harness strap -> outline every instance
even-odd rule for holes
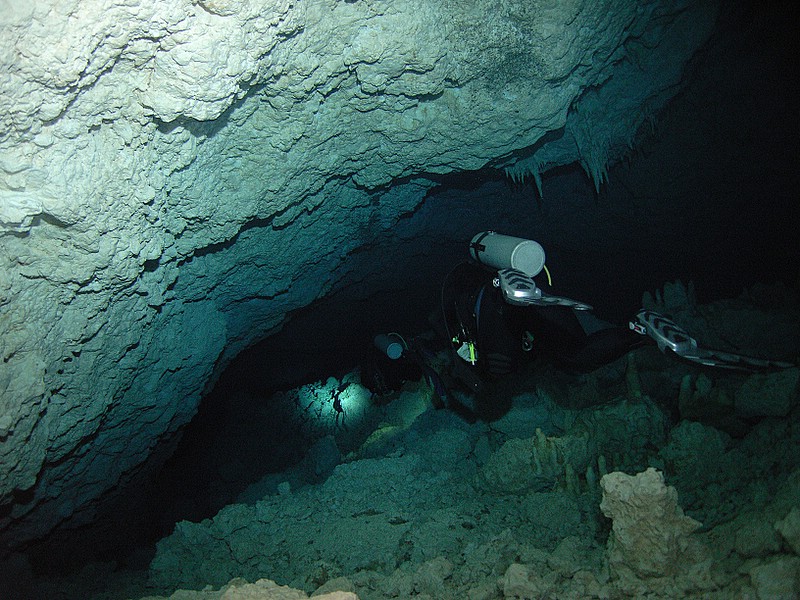
[[[486,266],[490,266],[482,262],[480,258],[480,252],[486,251],[486,246],[480,242],[494,232],[488,231],[482,233],[479,237],[470,244],[470,248],[474,251],[474,258],[477,263]]]

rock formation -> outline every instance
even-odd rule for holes
[[[169,440],[194,414],[202,394],[235,353],[280,328],[286,314],[336,289],[345,259],[413,209],[433,183],[425,175],[494,166],[518,178],[579,160],[598,186],[610,162],[622,155],[638,127],[677,91],[683,66],[712,29],[716,6],[706,2],[593,3],[584,5],[481,0],[466,4],[444,0],[362,1],[148,0],[117,2],[67,0],[30,3],[4,2],[0,19],[0,253],[0,341],[0,527],[11,546],[43,535],[60,523],[78,525],[93,519],[93,501],[131,478],[160,442]]]
[[[619,472],[608,473],[601,480],[603,498],[600,507],[604,514],[614,521],[609,543],[609,563],[617,573],[641,578],[658,577],[673,577],[691,561],[695,560],[700,552],[688,550],[692,544],[689,534],[700,528],[702,524],[684,514],[678,503],[676,489],[665,485],[663,474],[651,468],[634,476]]]

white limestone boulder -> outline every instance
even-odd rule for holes
[[[687,567],[702,552],[689,535],[700,527],[701,523],[685,515],[677,502],[676,489],[665,485],[663,475],[652,467],[647,470],[634,476],[619,472],[609,473],[601,478],[603,497],[600,507],[604,515],[612,519],[612,532],[608,542],[608,560],[613,571],[621,578],[633,576],[640,578],[674,577]]]

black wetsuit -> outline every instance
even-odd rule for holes
[[[493,285],[494,274],[473,263],[465,262],[456,266],[447,276],[442,285],[440,306],[432,323],[438,335],[450,350],[449,367],[438,372],[431,368],[425,348],[412,339],[400,360],[391,360],[381,353],[365,363],[362,373],[362,381],[377,397],[399,388],[403,381],[424,375],[432,385],[442,404],[460,412],[487,414],[487,405],[480,410],[466,408],[451,391],[458,389],[485,397],[486,386],[519,369],[523,363],[541,357],[550,360],[559,368],[577,371],[590,371],[612,361],[636,346],[648,343],[649,339],[632,332],[626,327],[610,327],[587,335],[572,309],[560,306],[514,306],[505,301],[500,290]],[[456,354],[463,342],[472,342],[477,350],[477,360],[474,366]],[[491,404],[491,398],[483,398],[482,402]]]
[[[442,313],[451,337],[463,336],[472,339],[478,350],[477,370],[482,378],[495,378],[517,370],[523,362],[542,357],[551,361],[561,368],[580,371],[590,371],[614,360],[633,348],[650,341],[624,327],[612,326],[587,334],[572,309],[561,306],[516,306],[507,303],[492,282],[493,274],[474,264],[465,262],[457,266],[447,278],[442,294]]]

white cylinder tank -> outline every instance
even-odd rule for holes
[[[543,269],[545,262],[545,253],[543,247],[538,243],[532,240],[498,234],[491,231],[476,234],[470,244],[470,256],[479,263],[498,269],[510,268],[519,270],[531,277],[538,275]]]

